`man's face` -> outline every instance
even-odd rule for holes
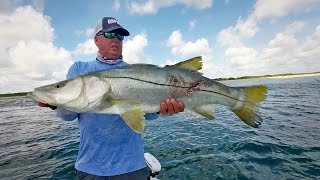
[[[95,37],[95,42],[99,50],[99,53],[104,57],[106,57],[110,59],[118,59],[122,54],[122,41],[121,41],[116,37],[115,37],[112,39],[105,38],[103,35],[99,35]]]

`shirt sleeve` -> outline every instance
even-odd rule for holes
[[[67,75],[66,74],[66,79],[70,79],[75,77],[79,75],[80,74],[78,66],[79,66],[77,62],[75,62],[69,69]]]
[[[71,121],[76,119],[77,117],[78,119],[78,113],[77,113],[70,111],[67,110],[62,108],[56,107],[58,108],[54,111],[57,113],[57,117],[58,117],[65,121]]]
[[[156,113],[149,113],[145,114],[145,119],[148,120],[153,120],[158,118],[160,116]]]

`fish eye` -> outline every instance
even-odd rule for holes
[[[58,84],[54,87],[59,88],[60,88],[60,85]]]

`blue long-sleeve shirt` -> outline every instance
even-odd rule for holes
[[[110,114],[76,113],[66,111],[58,108],[57,110],[57,115],[64,120],[67,121],[78,119],[78,124],[80,131],[80,144],[79,151],[75,165],[75,168],[80,171],[91,174],[101,176],[112,176],[132,172],[146,167],[144,159],[144,151],[143,142],[141,134],[136,133],[123,121],[119,115],[115,114]],[[67,75],[67,79],[69,79],[81,75],[96,71],[105,70],[118,67],[126,66],[127,64],[123,61],[117,64],[108,64],[97,61],[83,62],[75,62],[70,68]],[[154,119],[158,117],[157,114],[146,114],[146,119]]]

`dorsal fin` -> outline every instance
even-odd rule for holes
[[[190,70],[194,71],[198,71],[202,69],[202,58],[201,56],[197,56],[197,57],[192,58],[178,63],[174,65],[173,66],[181,68]]]

